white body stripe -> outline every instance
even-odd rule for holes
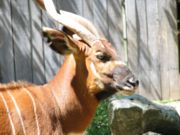
[[[13,135],[16,135],[15,127],[14,126],[11,116],[9,108],[5,99],[2,93],[0,93],[0,95],[2,99],[6,109],[6,113],[7,112],[10,123],[12,130]]]
[[[93,62],[91,62],[90,65],[91,70],[95,77],[96,76],[99,80],[101,77],[98,73]]]
[[[7,90],[7,92],[11,98],[15,106],[17,112],[20,119],[20,121],[23,131],[24,135],[26,135],[26,132],[23,120],[21,113],[21,112],[16,101],[14,97],[11,93],[11,92]]]
[[[35,117],[35,120],[37,128],[37,135],[40,135],[40,130],[38,118],[37,114],[37,110],[35,101],[31,93],[25,88],[22,89],[30,96],[28,97],[30,97],[33,104],[33,108]]]

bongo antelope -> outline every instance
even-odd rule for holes
[[[79,134],[83,132],[91,121],[97,106],[101,100],[119,91],[128,95],[133,93],[138,85],[138,81],[125,64],[118,59],[116,51],[106,39],[101,37],[93,24],[84,18],[74,14],[64,11],[60,11],[60,15],[56,10],[52,1],[53,0],[37,0],[38,3],[54,20],[64,26],[64,30],[57,30],[45,27],[43,29],[44,36],[48,38],[49,46],[55,51],[66,56],[63,64],[59,71],[54,78],[46,84],[42,85],[37,85],[21,82],[6,84],[0,84],[0,135],[53,135]]]

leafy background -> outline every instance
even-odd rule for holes
[[[98,107],[96,113],[92,122],[88,129],[87,128],[86,135],[111,135],[110,126],[109,128],[108,112],[108,105],[109,101],[107,100],[103,100],[105,101],[102,101],[100,105]]]

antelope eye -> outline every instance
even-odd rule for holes
[[[111,57],[107,55],[102,53],[103,54],[100,54],[96,55],[96,58],[103,62],[105,62],[109,61]]]

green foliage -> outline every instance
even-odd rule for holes
[[[86,135],[111,135],[110,128],[109,129],[108,113],[108,100],[106,100],[102,101],[102,102],[97,109],[95,116],[91,124],[87,130],[86,133]]]

